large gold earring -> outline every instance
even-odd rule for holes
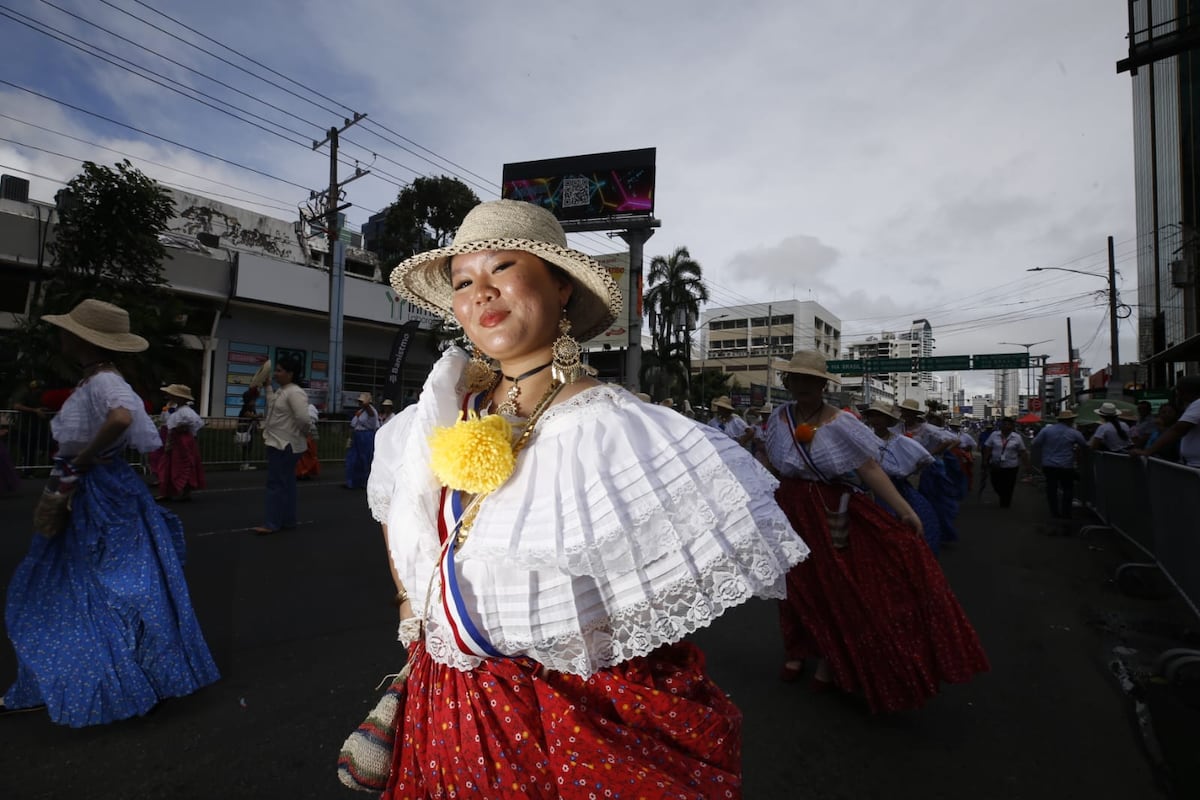
[[[499,375],[493,368],[491,359],[477,346],[472,345],[471,356],[465,370],[465,378],[466,390],[470,393],[488,391],[497,383]]]
[[[559,323],[560,335],[552,344],[552,358],[551,373],[554,380],[565,385],[570,385],[579,379],[584,371],[580,358],[581,354],[581,345],[574,337],[570,336],[571,322],[565,315],[565,308],[564,315]]]

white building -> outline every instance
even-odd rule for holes
[[[165,381],[188,384],[196,394],[198,411],[207,416],[237,415],[244,391],[263,356],[275,359],[283,352],[300,358],[312,401],[324,409],[328,375],[329,315],[329,273],[323,264],[323,240],[307,238],[302,226],[171,189],[176,211],[162,240],[172,256],[163,266],[170,290],[183,304],[186,318],[184,344],[191,352]],[[328,409],[340,411],[362,390],[379,396],[388,375],[390,346],[400,324],[416,319],[426,331],[433,326],[433,317],[401,300],[381,278],[373,255],[350,244],[344,292],[343,393]],[[29,313],[40,264],[51,261],[45,243],[53,240],[58,216],[55,204],[26,199],[0,199],[0,339]],[[418,390],[437,354],[432,334],[425,332],[409,352],[401,382],[403,391]]]
[[[1008,370],[995,370],[993,374],[994,388],[993,394],[995,401],[997,416],[1017,416],[1020,408],[1021,388],[1021,371],[1016,369]]]
[[[914,399],[923,406],[927,399],[939,397],[933,374],[929,372],[891,372],[877,376],[869,376],[864,385],[864,378],[847,376],[843,381],[843,389],[859,396],[866,402],[882,399],[891,402],[901,402],[906,399]],[[846,348],[846,358],[851,360],[872,359],[907,359],[932,357],[935,343],[930,323],[924,319],[914,320],[909,330],[900,332],[882,332],[878,337],[870,336],[863,342],[850,345]],[[877,386],[876,379],[885,383],[886,387]]]
[[[775,374],[774,362],[789,359],[797,350],[816,350],[829,359],[836,359],[841,349],[841,320],[825,307],[814,301],[785,300],[768,303],[708,308],[702,313],[699,335],[700,363],[692,363],[693,373],[716,368],[731,374],[744,389],[769,385],[776,388],[774,394],[781,398],[782,390]]]

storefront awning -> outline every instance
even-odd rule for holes
[[[1200,334],[1192,336],[1177,344],[1167,348],[1149,357],[1145,362],[1150,363],[1200,361]]]

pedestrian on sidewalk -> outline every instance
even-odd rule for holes
[[[1073,411],[1065,410],[1058,413],[1055,424],[1047,426],[1036,435],[1031,444],[1034,461],[1040,462],[1045,481],[1047,498],[1052,518],[1071,519],[1074,495],[1073,488],[1077,476],[1076,461],[1079,448],[1088,448],[1088,442],[1074,426],[1077,415]]]
[[[989,472],[994,490],[999,498],[1000,508],[1009,508],[1011,504],[1020,467],[1029,467],[1029,454],[1023,438],[1015,430],[1015,421],[1010,417],[1001,418],[999,429],[988,438],[983,457],[984,466]]]
[[[367,494],[373,514],[383,525],[412,672],[401,701],[391,777],[383,797],[586,798],[593,795],[734,798],[741,794],[741,712],[706,675],[703,653],[686,637],[753,596],[782,597],[785,571],[808,552],[772,499],[776,482],[731,438],[584,373],[580,344],[604,332],[621,311],[621,292],[604,267],[568,246],[561,226],[548,211],[529,203],[501,200],[478,205],[463,221],[452,246],[413,256],[392,272],[391,285],[405,300],[460,324],[475,356],[452,345],[434,366],[419,400],[380,430]]]
[[[158,494],[155,501],[189,500],[193,489],[206,489],[206,479],[197,437],[205,423],[191,405],[194,401],[190,387],[180,384],[171,384],[161,389],[174,406],[174,410],[168,415],[165,424],[165,443],[162,456],[157,460]]]
[[[193,612],[182,566],[185,543],[181,520],[154,502],[149,490],[122,456],[128,447],[150,453],[162,444],[143,403],[122,376],[115,363],[121,355],[142,352],[149,346],[145,339],[130,332],[128,314],[117,306],[88,298],[65,315],[47,315],[41,319],[60,328],[61,353],[81,369],[81,381],[50,425],[59,449],[53,473],[35,512],[36,536],[9,584],[4,618],[18,661],[17,679],[3,697],[6,710],[46,705],[51,721],[73,727],[101,724],[146,714],[162,699],[187,695],[220,678]]]
[[[379,413],[374,407],[372,394],[363,391],[358,398],[359,406],[350,421],[351,434],[350,445],[345,458],[345,489],[361,489],[366,487],[374,455],[374,443],[376,432],[381,425]]]
[[[309,424],[307,395],[296,383],[301,367],[299,360],[293,356],[286,355],[279,358],[272,374],[278,390],[266,385],[267,410],[262,430],[267,453],[267,479],[265,505],[265,522],[252,530],[259,535],[268,535],[283,529],[294,528],[297,523],[297,494],[295,466],[300,455],[306,451],[307,432]]]
[[[782,481],[775,497],[795,529],[811,548],[811,557],[788,571],[786,599],[779,605],[786,660],[780,676],[786,683],[800,679],[807,658],[818,659],[810,687],[817,692],[835,688],[862,695],[873,713],[917,709],[938,692],[941,684],[964,682],[989,666],[977,637],[924,538],[920,517],[898,492],[877,461],[880,439],[859,420],[824,401],[826,383],[838,379],[827,371],[825,358],[817,351],[800,351],[776,369],[793,400],[774,410],[768,424],[765,456]],[[863,485],[897,512],[895,517],[868,497]]]
[[[380,425],[386,424],[391,419],[395,416],[394,409],[394,403],[390,398],[383,400],[380,406]]]

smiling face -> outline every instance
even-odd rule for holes
[[[555,274],[547,264],[538,257],[525,251],[484,251],[454,256],[451,262],[450,277],[453,294],[453,312],[468,338],[486,354],[504,363],[518,361],[524,357],[547,350],[559,333],[558,324],[573,287],[565,277]]]

